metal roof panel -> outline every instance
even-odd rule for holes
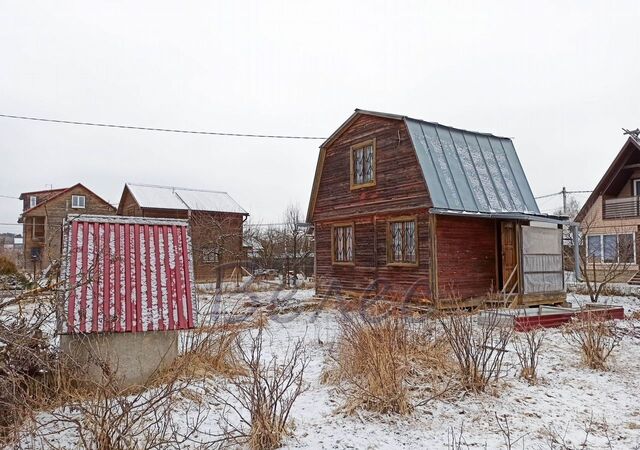
[[[420,163],[434,207],[460,211],[490,213],[505,212],[540,213],[511,140],[484,133],[478,133],[444,126],[440,124],[405,118],[406,123]]]

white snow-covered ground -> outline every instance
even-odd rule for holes
[[[306,449],[452,449],[453,439],[463,442],[459,448],[482,449],[507,448],[505,436],[500,430],[496,416],[500,417],[503,428],[508,424],[513,449],[640,449],[640,339],[631,335],[625,336],[612,358],[610,371],[602,372],[587,369],[582,365],[579,351],[567,342],[558,328],[548,330],[539,365],[540,383],[532,386],[517,377],[516,356],[512,351],[507,354],[505,365],[510,368],[507,376],[490,393],[462,396],[453,400],[435,400],[418,408],[409,416],[381,415],[362,411],[350,417],[341,412],[342,397],[330,386],[321,383],[321,374],[337,332],[335,317],[341,312],[332,309],[310,310],[291,308],[311,300],[313,291],[262,292],[224,295],[216,300],[206,296],[200,298],[200,310],[204,321],[213,310],[223,314],[237,315],[240,320],[252,317],[256,310],[271,311],[265,336],[265,356],[282,354],[297,339],[303,340],[311,360],[305,374],[306,390],[295,403],[291,416],[295,424],[293,435],[286,439],[285,448]],[[640,300],[633,297],[603,297],[600,302],[624,306],[627,313],[640,311]],[[216,433],[221,411],[220,406],[211,401],[203,431]],[[589,301],[587,296],[568,294],[568,300],[579,304]],[[187,411],[178,407],[175,416],[187,426]],[[62,432],[58,438],[66,445],[73,444],[73,437]],[[620,326],[640,326],[640,321],[625,320]],[[224,379],[216,378],[209,383],[225,383]]]

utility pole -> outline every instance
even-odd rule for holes
[[[565,186],[562,187],[563,206],[563,215],[566,215],[567,213],[567,191]]]

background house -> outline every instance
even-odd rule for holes
[[[117,211],[119,215],[144,217],[188,219],[190,224],[193,253],[195,278],[197,282],[206,282],[229,276],[238,268],[238,263],[246,259],[246,253],[243,249],[243,223],[249,214],[226,192],[141,184],[127,183],[124,188]]]
[[[26,192],[21,194],[19,198],[23,201],[23,211],[18,222],[23,224],[23,249],[25,269],[36,272],[47,267],[49,263],[60,258],[63,222],[68,214],[91,214],[114,215],[116,211],[113,206],[80,183],[68,188]]]
[[[640,226],[640,142],[634,137],[629,137],[583,206],[576,218],[580,225],[584,237],[585,251],[589,259],[582,271],[611,272],[617,282],[628,282],[632,284],[640,284],[639,266],[637,258],[638,250],[637,234]]]
[[[438,302],[452,298],[478,300],[490,293],[503,293],[505,301],[525,304],[546,303],[561,303],[565,301],[562,261],[560,218],[540,213],[511,140],[487,134],[467,131],[397,115],[358,110],[322,144],[312,190],[307,220],[314,224],[317,292],[323,294],[339,291],[353,294]]]

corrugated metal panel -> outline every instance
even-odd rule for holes
[[[191,246],[187,221],[134,218],[111,216],[80,216],[69,220],[65,226],[64,241],[63,275],[66,284],[63,290],[65,306],[60,331],[64,333],[123,332],[137,332],[188,329],[194,327],[194,287]]]
[[[166,186],[146,185],[127,183],[128,188],[136,200],[139,206],[143,208],[152,208],[220,212],[227,212],[231,213],[248,214],[227,192],[201,190]]]
[[[406,123],[419,159],[434,207],[452,210],[489,213],[500,212],[517,212],[538,214],[539,210],[511,140],[487,134],[467,131],[405,117]]]

